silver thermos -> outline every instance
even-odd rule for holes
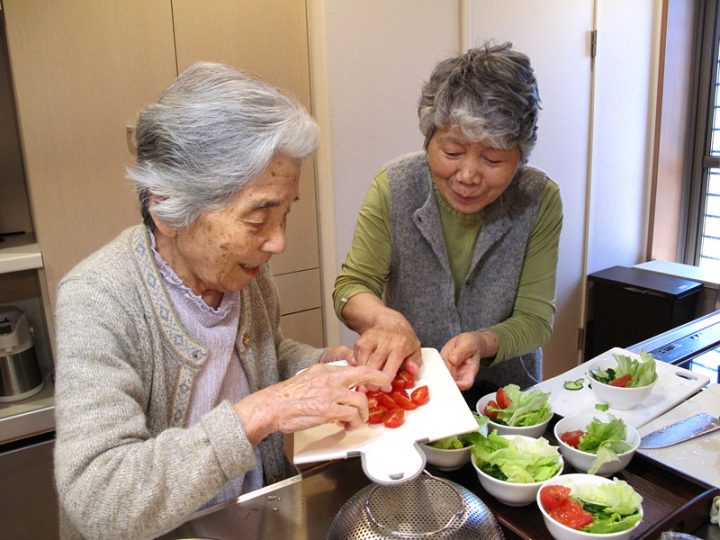
[[[25,312],[14,306],[0,306],[0,402],[9,402],[25,399],[39,392],[43,387],[43,380],[34,349],[31,329]]]

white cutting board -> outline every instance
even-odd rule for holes
[[[302,464],[360,456],[365,474],[373,481],[380,484],[401,483],[415,478],[425,467],[426,459],[418,443],[438,440],[444,437],[475,431],[479,426],[436,349],[422,348],[423,365],[416,379],[416,387],[426,385],[429,389],[430,401],[414,410],[406,411],[404,424],[397,428],[387,428],[381,424],[368,425],[349,431],[335,424],[326,424],[294,433],[294,464]]]
[[[627,423],[638,428],[661,415],[694,394],[711,381],[708,377],[658,360],[656,367],[658,380],[649,396],[635,408],[627,410],[609,408],[607,412],[621,418]],[[595,405],[604,402],[588,387],[589,379],[587,369],[591,362],[602,357],[612,357],[613,352],[638,358],[638,354],[619,348],[614,348],[562,374],[538,384],[533,387],[551,393],[549,400],[554,412],[562,416],[584,413],[597,413]],[[574,391],[563,388],[564,381],[580,379],[585,378],[583,389]]]
[[[653,449],[639,449],[638,452],[650,457],[684,473],[702,480],[720,488],[720,430],[694,439],[665,448]],[[701,412],[705,412],[716,417],[720,415],[720,384],[711,384],[705,389],[639,429],[641,436]]]

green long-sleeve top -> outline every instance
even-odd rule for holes
[[[512,315],[504,321],[489,328],[498,335],[500,347],[493,363],[527,353],[542,345],[551,333],[555,309],[554,302],[559,239],[562,223],[562,206],[558,185],[549,179],[542,194],[536,223],[527,245],[520,281]],[[368,292],[381,298],[390,270],[392,245],[390,228],[391,198],[387,171],[383,168],[376,176],[367,194],[359,214],[351,247],[335,283],[333,300],[336,313],[343,323],[342,310],[349,299],[358,294]],[[449,262],[455,283],[456,297],[468,272],[477,239],[483,225],[484,210],[471,214],[465,214],[455,211],[438,190],[433,189],[438,203]]]

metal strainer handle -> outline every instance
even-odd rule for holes
[[[379,489],[385,487],[380,485],[375,485],[370,491],[365,501],[365,507],[368,517],[373,524],[383,531],[389,533],[391,536],[405,538],[414,538],[431,537],[449,529],[455,520],[461,517],[465,511],[464,498],[453,485],[441,478],[434,476],[425,470],[422,472],[429,477],[432,481],[442,483],[446,487],[456,500],[454,506],[457,510],[451,515],[446,523],[435,530],[421,533],[404,533],[400,531],[386,527],[381,520],[376,517],[372,510],[370,501],[374,493]]]

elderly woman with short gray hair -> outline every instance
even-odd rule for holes
[[[295,473],[283,452],[282,435],[335,420],[351,428],[367,420],[367,398],[349,388],[364,384],[390,389],[388,376],[366,366],[329,366],[324,363],[341,358],[354,363],[348,347],[317,349],[282,337],[279,302],[267,263],[273,255],[284,251],[286,218],[297,196],[301,160],[315,150],[318,126],[295,100],[256,78],[219,64],[199,63],[185,70],[157,101],[141,112],[137,128],[137,164],[128,172],[138,191],[144,224],[130,228],[73,269],[59,285],[57,308],[56,430],[55,466],[62,538],[153,538],[178,526],[195,510],[239,495]]]
[[[352,244],[336,282],[333,297],[336,312],[346,325],[361,335],[354,345],[356,361],[394,375],[401,365],[414,372],[421,361],[420,346],[437,348],[460,389],[468,390],[481,381],[498,387],[512,382],[526,388],[542,378],[541,348],[552,329],[559,237],[562,224],[562,208],[558,186],[542,171],[526,165],[536,141],[539,100],[536,80],[528,57],[506,45],[488,44],[438,63],[423,88],[418,110],[420,129],[425,138],[425,150],[398,158],[381,169],[371,185],[359,215]]]

